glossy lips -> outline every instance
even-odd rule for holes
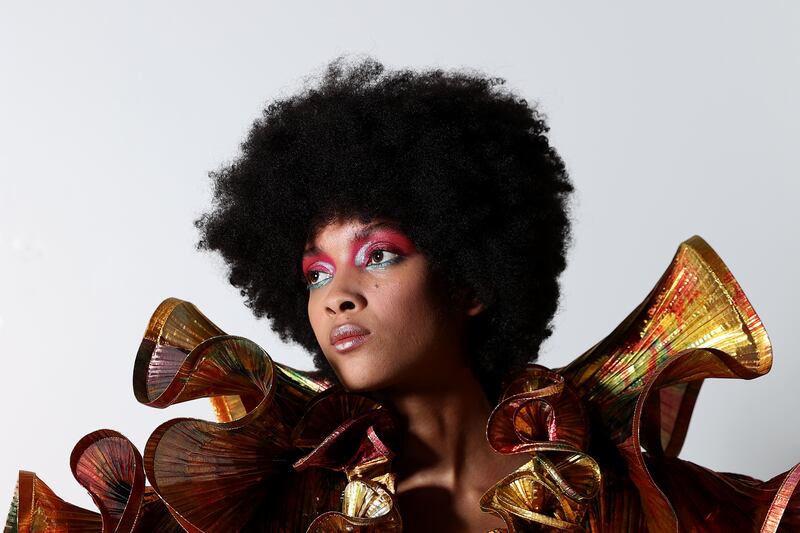
[[[348,323],[339,326],[333,329],[330,334],[330,342],[339,353],[343,353],[348,352],[356,348],[366,342],[367,337],[370,333],[370,331],[362,327],[352,323]]]

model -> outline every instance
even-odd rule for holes
[[[136,358],[133,387],[138,401],[158,408],[200,397],[211,397],[219,420],[175,419],[155,429],[142,454],[120,434],[106,429],[86,436],[71,454],[74,476],[92,493],[100,514],[61,502],[33,473],[22,472],[7,531],[510,531],[773,531],[800,527],[800,500],[793,496],[800,468],[764,483],[741,475],[716,473],[677,458],[701,382],[708,377],[754,378],[770,370],[771,348],[763,326],[725,264],[699,236],[685,241],[653,291],[615,331],[564,369],[550,370],[534,364],[541,344],[549,335],[570,235],[568,202],[572,187],[562,160],[550,144],[543,115],[496,79],[465,71],[387,71],[379,62],[336,60],[319,81],[298,94],[271,103],[254,124],[236,160],[212,173],[216,203],[198,222],[201,249],[219,252],[228,264],[230,282],[239,289],[256,316],[267,318],[275,332],[312,352],[318,372],[299,372],[274,361],[250,340],[226,334],[190,303],[170,298],[155,309]]]

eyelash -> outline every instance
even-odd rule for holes
[[[395,256],[379,263],[372,263],[368,262],[364,267],[365,269],[372,270],[383,269],[393,264],[400,262],[404,257],[400,253],[387,248],[388,247],[376,247],[367,254],[368,261],[372,260],[374,254],[379,252],[383,254],[391,254]],[[329,282],[333,275],[332,273],[319,270],[310,269],[306,275],[307,283],[307,289],[312,290],[323,286]],[[309,279],[314,273],[321,274],[328,274],[329,277],[319,281],[314,282]]]
[[[372,249],[367,256],[370,261],[375,253],[381,252],[383,254],[388,253],[396,256],[385,261],[378,263],[369,263],[364,267],[368,269],[371,265],[373,269],[380,268],[384,268],[392,264],[399,262],[403,257],[397,252],[387,248],[377,247]]]
[[[309,291],[320,287],[326,284],[330,279],[330,277],[323,280],[314,282],[309,279],[314,273],[321,274],[327,274],[332,277],[332,274],[323,271],[315,270],[309,270],[306,275],[307,286],[306,287]]]

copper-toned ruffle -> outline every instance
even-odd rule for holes
[[[67,503],[53,493],[51,489],[32,472],[20,471],[16,488],[14,500],[5,528],[5,533],[28,532],[43,532],[52,533],[62,531],[90,532],[95,533],[102,531],[102,519],[99,513],[95,512]]]
[[[145,471],[152,486],[184,529],[191,532],[230,531],[294,531],[339,500],[331,495],[344,486],[344,480],[320,470],[299,474],[292,474],[292,464],[300,454],[292,442],[292,431],[311,399],[331,385],[310,373],[302,373],[274,363],[262,349],[247,339],[225,335],[188,302],[171,299],[164,302],[154,314],[137,356],[134,387],[138,399],[149,405],[161,407],[201,397],[212,397],[220,423],[191,419],[174,419],[163,424],[149,437],[145,450]],[[311,496],[320,489],[325,497]]]
[[[78,442],[73,450],[70,463],[74,477],[90,494],[100,512],[90,511],[65,502],[55,495],[47,485],[30,472],[20,471],[14,504],[5,528],[6,533],[19,531],[40,533],[73,532],[109,533],[114,532],[148,532],[155,531],[170,533],[182,531],[166,510],[162,501],[146,486],[141,455],[127,438],[113,430],[98,430],[86,436]]]
[[[394,456],[392,446],[396,438],[395,420],[381,405],[366,397],[345,393],[340,390],[330,390],[321,394],[295,428],[293,441],[297,446],[312,449],[308,454],[295,462],[294,466],[297,471],[315,467],[344,472],[348,481],[343,491],[341,509],[328,511],[317,517],[309,527],[308,532],[401,531],[402,523],[394,496],[395,475],[391,470],[391,462]]]

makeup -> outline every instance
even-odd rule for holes
[[[380,269],[398,263],[408,256],[416,253],[416,248],[408,237],[389,223],[377,223],[361,230],[354,235],[350,251],[351,260],[355,266],[369,270]],[[335,263],[331,257],[320,250],[316,245],[303,252],[302,271],[309,289],[319,288],[326,284],[333,276],[335,272]]]
[[[340,353],[345,353],[351,351],[360,346],[366,341],[371,332],[357,324],[350,322],[336,327],[332,329],[329,336],[331,345]]]
[[[311,289],[320,287],[324,285],[332,278],[335,271],[334,263],[332,258],[326,254],[319,252],[312,252],[310,251],[305,253],[302,260],[302,268],[303,276],[308,284],[306,288]]]
[[[410,239],[401,232],[397,230],[389,228],[372,228],[367,235],[361,236],[354,241],[352,249],[352,254],[355,266],[366,267],[373,253],[379,250],[387,251],[393,254],[404,257],[415,253],[416,249]]]

